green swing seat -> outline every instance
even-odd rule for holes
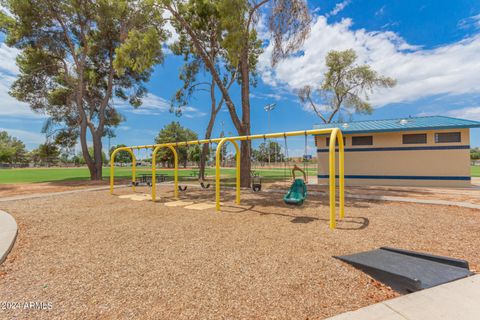
[[[302,205],[307,196],[307,188],[304,180],[300,179],[295,179],[289,190],[285,196],[284,195],[283,199],[286,204],[297,205]]]

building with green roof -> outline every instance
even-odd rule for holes
[[[376,120],[322,124],[314,126],[315,129],[330,128],[336,127],[341,129],[344,135],[345,155],[345,177],[347,185],[428,186],[465,187],[470,186],[470,128],[480,127],[480,122],[441,116],[428,116],[426,117],[413,117],[398,119]],[[318,173],[319,183],[328,183],[328,152],[329,136],[320,135],[315,138],[319,162]]]

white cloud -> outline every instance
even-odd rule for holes
[[[471,28],[476,29],[480,29],[480,14],[478,14],[460,20],[457,25],[459,28],[464,29],[469,29]]]
[[[383,5],[382,7],[375,12],[375,16],[382,16],[385,12],[386,5]]]
[[[141,106],[137,108],[134,108],[127,102],[116,99],[115,102],[115,106],[120,110],[127,113],[142,115],[150,115],[155,116],[170,112],[170,102],[163,98],[149,92],[146,97],[142,100],[143,102]],[[182,108],[183,117],[184,116],[188,118],[201,117],[207,114],[192,106],[187,106]]]
[[[164,28],[170,33],[170,37],[166,40],[166,45],[170,45],[172,44],[179,39],[179,36],[175,29],[171,23],[170,19],[172,15],[171,14],[168,10],[163,13],[163,17],[166,21]],[[167,53],[171,53],[171,51],[167,49]]]
[[[4,119],[7,117],[36,118],[44,118],[41,114],[33,112],[26,103],[20,102],[8,94],[11,86],[15,80],[19,71],[16,65],[16,57],[20,51],[9,47],[2,43],[0,45],[0,116]]]
[[[8,94],[10,87],[14,81],[15,77],[3,74],[0,73],[0,118],[4,119],[7,117],[35,118],[44,118],[44,116],[38,113],[32,111],[26,103],[20,102]],[[0,65],[2,59],[0,56]]]
[[[480,52],[480,34],[455,43],[428,50],[409,44],[397,34],[390,31],[370,32],[363,29],[355,30],[351,28],[352,20],[346,19],[334,24],[329,24],[324,16],[318,16],[312,23],[311,33],[298,54],[279,63],[273,70],[270,66],[271,46],[267,47],[265,51],[260,58],[259,64],[263,81],[269,85],[287,87],[291,92],[306,85],[319,84],[323,81],[323,74],[326,70],[324,59],[329,50],[343,50],[352,48],[358,53],[358,63],[367,63],[380,73],[397,79],[398,83],[396,87],[392,89],[380,90],[371,95],[371,102],[378,107],[391,103],[417,100],[421,98],[439,94],[454,95],[480,92],[480,61],[478,53]]]
[[[118,109],[128,113],[136,114],[153,115],[159,115],[169,111],[170,107],[169,103],[164,99],[153,94],[149,93],[145,98],[144,96],[142,105],[138,108],[134,108],[126,101],[115,99],[115,105]]]
[[[351,1],[349,0],[345,0],[341,2],[336,4],[333,10],[329,12],[327,16],[332,16],[336,15],[342,11],[349,5]]]
[[[283,99],[284,98],[282,95],[275,93],[264,93],[258,92],[260,93],[251,93],[250,96],[251,98],[255,98],[265,100],[273,100],[271,99],[278,101]]]
[[[202,117],[206,115],[207,113],[201,111],[194,107],[188,106],[182,108],[182,115],[187,118],[193,118]]]
[[[38,113],[33,112],[27,104],[19,101],[8,94],[11,85],[16,78],[9,76],[0,74],[0,117],[3,121],[7,117],[35,118],[43,118],[44,116]]]
[[[45,135],[43,134],[29,131],[17,129],[1,128],[0,127],[0,131],[4,131],[8,132],[8,134],[19,139],[24,142],[27,146],[37,145],[45,142]]]
[[[323,114],[327,113],[328,114],[332,111],[331,107],[329,105],[321,104],[316,104],[315,106],[318,112],[322,113]],[[302,109],[312,114],[316,115],[316,113],[310,103],[303,103],[302,105]]]
[[[7,73],[11,75],[16,75],[19,71],[17,66],[16,63],[16,58],[20,51],[14,48],[12,48],[8,47],[5,43],[1,43],[0,46],[0,72],[5,73]]]
[[[478,107],[468,107],[460,109],[451,110],[446,112],[445,115],[448,116],[457,118],[461,118],[471,120],[475,120],[480,121],[480,106],[476,106]]]

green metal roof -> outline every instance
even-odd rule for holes
[[[314,125],[314,129],[335,128],[341,129],[344,134],[383,132],[411,131],[432,130],[446,129],[467,128],[471,128],[480,127],[480,122],[476,121],[440,116],[427,116],[423,117],[413,117],[394,119],[360,121],[346,122],[340,122],[325,124]]]

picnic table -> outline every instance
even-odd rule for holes
[[[143,174],[139,175],[139,180],[137,180],[135,184],[138,185],[139,183],[149,185],[147,186],[151,186],[152,184],[152,174]],[[156,182],[165,182],[168,175],[166,174],[156,174]]]

